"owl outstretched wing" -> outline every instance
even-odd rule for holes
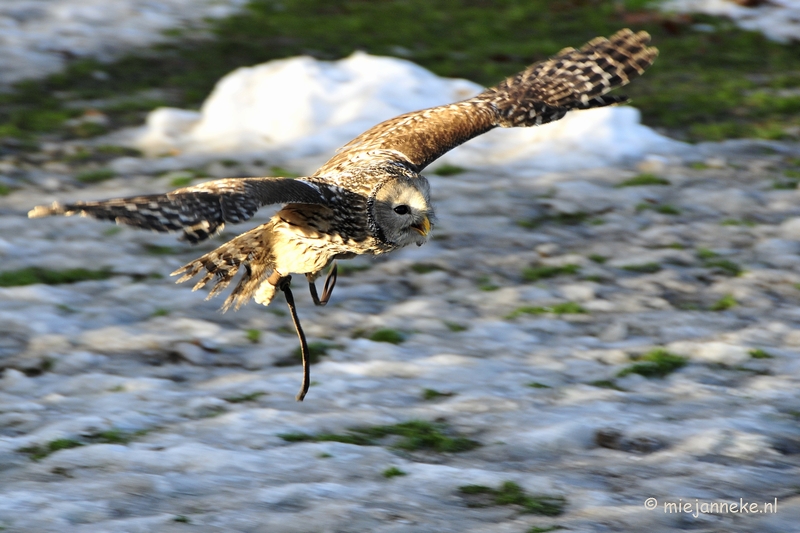
[[[327,204],[327,195],[319,185],[299,179],[277,178],[230,178],[203,183],[195,186],[178,189],[170,193],[64,204],[55,203],[50,206],[37,206],[28,213],[29,219],[53,215],[74,215],[89,216],[103,220],[112,220],[118,223],[161,232],[183,230],[182,240],[197,243],[210,237],[223,228],[225,223],[239,223],[250,219],[259,208],[265,205],[286,203]]]
[[[657,57],[658,49],[646,46],[651,37],[645,32],[634,33],[626,28],[608,38],[595,38],[579,49],[566,48],[550,59],[535,64],[495,86],[468,100],[405,114],[376,125],[347,144],[315,174],[319,176],[338,172],[352,166],[369,166],[385,162],[399,163],[417,173],[449,150],[496,127],[515,127],[540,125],[560,119],[570,110],[595,108],[625,102],[625,96],[605,96],[609,91],[627,84],[634,77],[643,73]]]

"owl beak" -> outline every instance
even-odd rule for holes
[[[427,236],[431,228],[431,224],[429,218],[424,215],[422,220],[419,224],[411,225],[412,228],[423,236]]]

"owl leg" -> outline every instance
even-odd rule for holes
[[[291,276],[282,276],[275,270],[267,281],[284,292],[284,295],[300,342],[303,370],[303,378],[301,388],[296,397],[296,401],[302,401],[307,393],[310,385],[310,356],[306,338],[301,326],[296,310],[293,294],[290,287],[291,280]]]
[[[309,287],[312,299],[316,306],[322,306],[326,305],[331,296],[337,280],[338,274],[338,264],[334,261],[332,266],[326,277],[324,284],[322,297],[319,298],[314,281],[309,279]]]

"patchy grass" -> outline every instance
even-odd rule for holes
[[[742,267],[736,263],[727,259],[712,259],[704,262],[704,266],[708,268],[716,269],[729,276],[734,277],[740,276],[745,271]]]
[[[401,476],[405,476],[408,474],[398,468],[393,466],[385,470],[382,474],[385,478],[389,479],[395,477]]]
[[[515,505],[521,507],[521,512],[549,516],[557,516],[563,513],[566,501],[562,496],[542,495],[529,495],[517,484],[507,480],[497,489],[480,485],[467,485],[459,487],[459,492],[467,501],[467,507],[484,507],[494,505]]]
[[[620,387],[612,380],[596,380],[588,383],[588,384],[592,386],[600,388],[604,388],[621,391],[625,390]]]
[[[444,164],[440,166],[433,170],[433,174],[444,177],[447,177],[456,175],[461,174],[467,171],[467,169],[457,166],[448,164]]]
[[[0,196],[6,196],[10,194],[15,190],[11,187],[7,185],[0,183]]]
[[[415,263],[410,266],[412,271],[418,274],[424,274],[436,271],[441,271],[445,269],[438,265],[430,263]]]
[[[277,166],[273,166],[271,169],[271,174],[276,177],[295,178],[302,177],[302,174],[283,167]]]
[[[723,311],[728,310],[734,307],[738,306],[738,303],[732,294],[726,294],[721,298],[714,303],[710,308],[711,311]]]
[[[174,187],[185,187],[190,186],[195,177],[189,176],[181,176],[174,178],[170,181],[170,185]]]
[[[384,342],[394,344],[401,344],[405,339],[405,335],[395,329],[383,328],[372,333],[368,338],[369,340],[377,342]]]
[[[354,4],[345,0],[286,0],[278,4],[268,0],[252,0],[241,14],[209,22],[209,39],[179,30],[171,31],[172,40],[107,63],[89,58],[71,59],[66,70],[46,78],[18,83],[12,92],[0,95],[0,134],[27,140],[43,132],[56,132],[67,137],[96,133],[88,128],[70,132],[63,122],[87,111],[68,107],[69,100],[114,99],[119,103],[101,107],[111,121],[111,128],[142,122],[144,111],[162,104],[196,109],[220,77],[235,68],[302,54],[328,60],[345,57],[357,49],[380,55],[401,55],[443,76],[468,78],[485,85],[495,83],[566,46],[577,46],[598,35],[608,35],[625,26],[649,31],[662,54],[645,76],[624,89],[642,112],[645,125],[660,127],[687,140],[717,140],[727,137],[781,138],[789,135],[787,128],[798,124],[800,97],[780,94],[778,90],[800,87],[800,43],[777,44],[756,33],[737,29],[729,20],[696,14],[682,19],[655,11],[646,0],[621,0],[617,2],[550,2],[542,0],[454,3],[450,0],[393,0]],[[167,96],[163,102],[144,101],[137,93],[159,87]],[[697,23],[711,25],[715,31],[702,32],[691,29]],[[91,75],[102,70],[104,80]]]
[[[798,188],[798,184],[800,184],[800,178],[785,178],[781,179],[778,179],[773,182],[772,188],[778,190],[795,190]]]
[[[604,256],[597,254],[592,254],[588,256],[590,260],[598,264],[605,264],[608,258]]]
[[[720,258],[718,254],[707,248],[698,248],[696,254],[703,264],[704,267],[708,268],[715,269],[726,275],[733,277],[740,276],[745,270],[739,265],[727,259]]]
[[[266,392],[258,391],[252,393],[236,395],[224,398],[224,400],[230,403],[239,403],[252,402],[257,400],[261,397],[267,394]]]
[[[680,209],[670,204],[656,204],[647,202],[643,202],[636,205],[636,211],[637,213],[648,210],[658,212],[656,213],[667,215],[680,215],[681,213]]]
[[[748,352],[752,359],[767,359],[774,358],[774,356],[762,349],[753,349]]]
[[[37,445],[20,448],[16,451],[27,454],[34,461],[38,461],[56,452],[61,450],[74,448],[90,444],[119,444],[126,445],[136,438],[142,436],[147,433],[147,429],[135,432],[124,431],[116,428],[113,428],[87,437],[81,441],[68,438],[56,439],[44,445]]]
[[[656,348],[638,357],[635,363],[623,369],[618,373],[618,377],[624,377],[631,374],[638,374],[648,378],[662,378],[679,369],[686,365],[688,361],[685,357],[673,354],[662,348]]]
[[[525,385],[532,388],[541,389],[550,389],[551,387],[545,384],[537,382],[530,382]]]
[[[80,146],[73,152],[64,156],[64,161],[70,163],[85,163],[90,162],[105,163],[120,157],[126,156],[139,157],[143,154],[136,149],[112,145],[100,145],[98,146]]]
[[[638,264],[625,265],[621,267],[624,270],[631,272],[645,274],[658,272],[663,269],[659,263],[651,262],[650,263]]]
[[[479,290],[486,292],[494,291],[499,289],[500,287],[492,282],[491,277],[487,275],[482,275],[476,280]]]
[[[334,345],[322,341],[308,343],[309,359],[309,364],[316,364],[320,362],[321,357],[325,356]],[[302,352],[300,347],[297,347],[291,354],[290,356],[275,362],[275,366],[282,367],[302,364]]]
[[[717,253],[707,248],[701,247],[696,250],[696,254],[699,259],[704,261],[719,257]]]
[[[147,253],[151,255],[171,255],[177,253],[176,247],[168,246],[158,245],[150,243],[143,243],[142,247],[145,251]]]
[[[106,269],[96,270],[90,270],[82,268],[78,268],[62,270],[54,270],[37,267],[29,267],[17,270],[0,272],[0,287],[24,286],[41,283],[51,285],[76,283],[84,281],[101,280],[109,279],[113,274],[110,270]]]
[[[173,518],[173,521],[178,523],[182,523],[189,524],[191,523],[190,519],[184,515],[178,515]]]
[[[565,302],[552,305],[553,306],[523,306],[516,309],[506,316],[507,319],[513,319],[523,315],[531,315],[554,314],[558,315],[567,314],[585,314],[588,312],[581,306],[574,302]]]
[[[114,236],[122,232],[123,228],[120,226],[113,226],[103,230],[102,234],[105,236],[110,237]]]
[[[744,219],[738,219],[728,218],[721,221],[720,224],[722,226],[736,226],[753,227],[758,226],[756,222]]]
[[[526,229],[534,229],[540,226],[548,223],[552,223],[560,225],[578,225],[590,219],[590,214],[582,212],[578,212],[576,213],[561,213],[554,215],[547,215],[530,219],[520,220],[516,221],[517,225]]]
[[[115,177],[115,172],[110,169],[97,169],[95,170],[88,170],[80,173],[75,176],[76,180],[82,183],[91,184],[106,181]]]
[[[252,328],[246,330],[245,334],[248,341],[255,344],[259,343],[261,338],[261,330]]]
[[[358,428],[351,428],[344,434],[326,434],[310,435],[302,433],[278,434],[279,437],[288,442],[337,442],[365,446],[379,445],[381,440],[391,436],[400,437],[393,445],[394,448],[410,451],[432,451],[442,453],[456,453],[468,451],[480,446],[480,443],[453,433],[446,425],[416,420],[393,425]]]
[[[468,326],[463,325],[458,323],[447,321],[443,322],[449,330],[453,332],[461,332],[465,331],[469,329]]]
[[[44,445],[37,445],[20,448],[16,451],[27,454],[34,461],[38,461],[58,451],[83,446],[84,444],[76,440],[72,439],[63,438],[54,440]]]
[[[425,388],[423,392],[422,396],[424,400],[429,401],[441,398],[447,397],[451,397],[456,394],[452,392],[442,392],[429,388]]]
[[[527,530],[526,533],[547,533],[559,530],[566,529],[562,526],[558,525],[554,525],[552,526],[548,526],[544,527],[534,526]]]
[[[716,270],[720,273],[733,277],[741,276],[744,272],[743,268],[729,259],[723,259],[715,252],[706,248],[698,248],[696,253],[698,258],[702,262],[704,267]]]
[[[115,428],[90,436],[88,441],[91,443],[116,444],[120,444],[127,445],[132,441],[147,434],[149,430],[141,430],[133,432],[125,431]]]
[[[567,275],[573,275],[578,273],[580,269],[579,265],[573,264],[566,264],[568,265],[556,266],[541,266],[525,268],[522,273],[523,281],[534,282],[544,279]]]
[[[666,186],[671,185],[671,182],[665,178],[659,177],[653,174],[643,173],[615,185],[616,188],[643,186]]]
[[[170,314],[170,310],[165,308],[156,308],[151,315],[151,317],[160,317],[167,316]]]

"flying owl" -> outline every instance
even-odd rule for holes
[[[302,400],[309,387],[307,347],[289,286],[292,272],[306,275],[315,305],[325,305],[336,282],[336,261],[364,254],[380,255],[411,244],[424,245],[435,220],[427,179],[419,173],[431,163],[451,149],[496,127],[526,127],[544,124],[563,118],[568,111],[601,107],[628,101],[625,96],[607,96],[608,91],[627,84],[652,64],[658,50],[647,46],[651,36],[624,29],[609,38],[597,37],[578,50],[569,47],[468,100],[410,113],[379,123],[344,146],[312,176],[292,179],[271,177],[221,179],[160,194],[36,207],[27,214],[31,218],[78,214],[161,232],[182,231],[181,239],[195,244],[220,232],[226,223],[241,223],[251,218],[262,205],[285,204],[268,222],[246,232],[174,272],[180,283],[202,273],[194,291],[215,280],[209,298],[221,293],[240,271],[241,276],[222,308],[239,307],[250,299],[267,306],[279,288],[284,292],[301,343],[304,369],[303,385],[297,399]],[[332,263],[321,299],[313,281]]]

